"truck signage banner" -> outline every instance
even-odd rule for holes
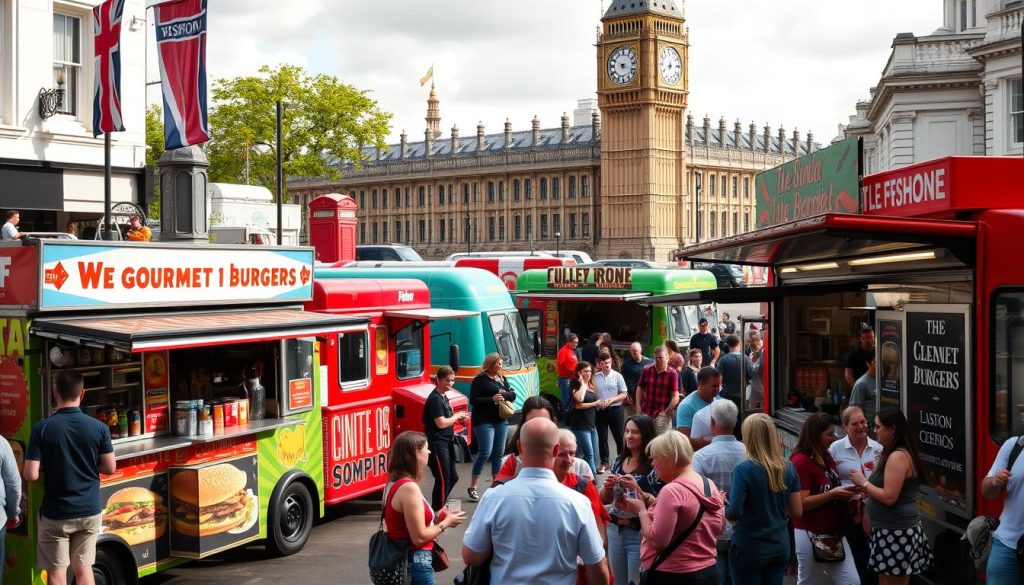
[[[312,299],[313,250],[305,248],[217,248],[201,246],[132,246],[101,244],[68,244],[47,242],[42,245],[42,279],[39,303],[40,310],[66,310],[103,307],[110,308],[180,305],[216,305],[259,302],[302,302]]]
[[[957,310],[956,306],[906,307],[906,414],[913,437],[917,443],[922,461],[926,468],[927,493],[933,493],[940,503],[962,514],[969,514],[968,499],[971,477],[967,459],[969,434],[966,399],[969,381],[967,343],[967,309]]]
[[[586,288],[609,289],[632,289],[632,267],[586,267],[564,266],[561,267],[548,267],[547,272],[547,285],[551,288],[563,289]]]
[[[17,309],[22,310],[33,308],[37,299],[38,265],[37,248],[28,246],[9,246],[0,246],[0,309]]]
[[[831,213],[859,214],[860,143],[858,138],[849,138],[761,173],[755,178],[757,229]]]

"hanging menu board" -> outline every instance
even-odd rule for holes
[[[886,311],[879,311],[877,322],[878,349],[879,353],[876,359],[878,398],[879,408],[900,408],[901,404],[903,361],[903,335],[904,327],[901,313]]]
[[[929,487],[925,489],[926,494],[934,493],[940,503],[962,514],[968,513],[968,495],[971,491],[967,444],[969,434],[966,397],[970,383],[967,322],[968,308],[964,306],[907,306],[906,321],[906,412],[912,435],[919,449]]]

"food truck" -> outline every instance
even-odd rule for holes
[[[503,374],[516,393],[516,410],[520,409],[525,399],[538,394],[540,389],[536,361],[532,345],[518,316],[507,289],[496,276],[480,269],[437,266],[421,266],[417,263],[395,263],[403,266],[372,267],[316,268],[315,280],[377,279],[381,280],[416,279],[424,282],[429,290],[432,308],[469,311],[475,315],[457,321],[443,320],[436,323],[430,334],[434,341],[430,360],[435,372],[437,367],[444,365],[452,366],[456,371],[456,389],[468,397],[471,380],[479,373],[484,357],[491,352],[501,352],[504,364]],[[454,345],[458,351],[449,350]]]
[[[184,245],[152,243],[27,240],[0,243],[0,430],[22,464],[32,424],[53,413],[52,382],[62,372],[77,371],[84,379],[83,411],[109,425],[118,469],[101,479],[102,526],[94,569],[99,583],[121,585],[181,563],[261,539],[277,555],[300,551],[325,505],[384,488],[386,480],[386,452],[397,429],[416,426],[429,385],[427,321],[442,316],[431,311],[426,287],[417,281],[349,282],[347,289],[313,282],[313,248]],[[42,585],[47,576],[36,568],[37,516],[43,493],[41,481],[25,489],[25,523],[7,532],[4,574],[11,583]],[[466,410],[465,398],[452,392],[453,408]],[[302,304],[326,311],[303,311]]]
[[[518,276],[526,270],[537,269],[545,269],[549,267],[577,265],[574,259],[542,255],[526,256],[511,255],[503,256],[470,256],[460,257],[452,260],[412,262],[394,261],[377,261],[369,260],[334,263],[332,267],[370,268],[393,267],[452,267],[477,268],[485,270],[499,277],[510,292],[514,290]]]
[[[557,353],[569,331],[575,333],[583,340],[595,332],[609,332],[613,338],[613,347],[624,356],[632,342],[639,341],[648,356],[651,349],[669,339],[674,339],[682,349],[688,346],[690,338],[697,330],[698,320],[711,305],[685,304],[649,306],[643,303],[649,298],[674,293],[716,289],[716,279],[712,273],[702,270],[674,269],[649,269],[603,266],[568,266],[525,271],[517,280],[513,296],[530,340],[538,349],[538,368],[543,392],[558,397],[556,363]]]
[[[846,357],[857,342],[862,323],[874,327],[877,368],[877,407],[899,407],[906,415],[921,453],[927,485],[922,487],[917,503],[937,559],[932,571],[958,583],[974,582],[972,563],[962,555],[958,540],[972,516],[983,514],[998,516],[1002,505],[981,499],[979,486],[1003,441],[1024,432],[1024,274],[1014,259],[1024,238],[1024,207],[1019,180],[1024,174],[1024,159],[985,157],[946,157],[865,177],[851,186],[861,196],[855,207],[823,200],[812,206],[816,214],[786,213],[785,220],[750,233],[691,246],[678,252],[679,259],[725,262],[768,267],[772,273],[770,286],[662,296],[654,302],[767,302],[770,325],[765,372],[766,408],[777,424],[783,445],[792,450],[803,421],[816,408],[838,413],[837,390],[847,397],[850,390],[842,378]],[[851,193],[851,187],[836,185],[820,193]],[[816,161],[798,160],[795,167],[814,168]],[[784,165],[778,175],[794,170]]]

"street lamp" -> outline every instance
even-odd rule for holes
[[[695,228],[695,243],[699,243],[701,234],[701,217],[700,198],[702,187],[702,173],[699,171],[695,171],[695,202],[694,206]]]
[[[558,230],[554,234],[556,241],[556,257],[560,256],[560,240],[561,234]]]

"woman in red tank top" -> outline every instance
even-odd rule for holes
[[[393,540],[409,540],[409,567],[412,585],[434,585],[431,552],[434,540],[448,528],[459,525],[464,519],[465,512],[448,512],[446,508],[435,513],[416,484],[421,478],[430,458],[426,436],[421,432],[407,431],[397,436],[392,445],[388,460],[389,481],[392,485],[386,490],[384,517],[388,535]]]

